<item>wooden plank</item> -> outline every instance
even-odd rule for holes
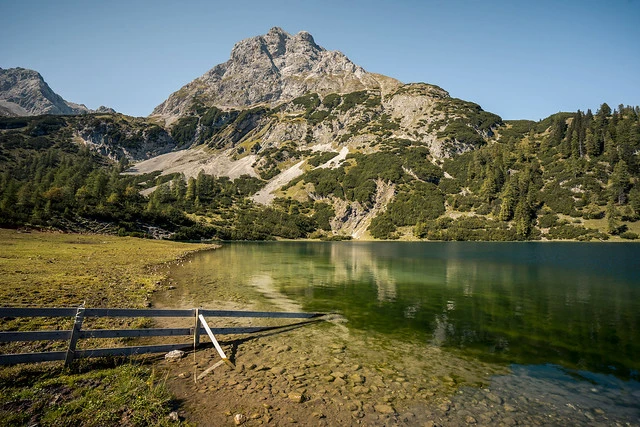
[[[106,308],[92,308],[90,309],[86,309],[85,314],[86,317],[194,317],[194,309],[128,309]]]
[[[12,354],[0,355],[0,365],[11,365],[23,363],[31,363],[51,361],[64,360],[66,356],[66,351],[59,351],[55,352],[33,353]]]
[[[0,307],[0,317],[71,317],[76,316],[77,308],[43,308],[9,307]]]
[[[85,317],[193,317],[195,313],[195,309],[130,309],[108,308],[87,308],[85,311]],[[314,318],[325,314],[323,313],[270,312],[215,310],[199,309],[199,314],[210,317],[244,317],[289,318]],[[72,317],[76,315],[77,308],[40,308],[0,307],[0,317]]]
[[[144,329],[102,330],[79,330],[79,339],[96,338],[100,339],[107,338],[122,338],[145,337],[170,336],[184,336],[193,334],[193,328],[148,328]],[[39,341],[66,340],[70,339],[71,334],[71,330],[62,330],[58,331],[12,331],[0,332],[0,342],[20,342]],[[211,328],[212,333],[216,335],[249,334],[255,333],[277,328],[272,326],[266,327],[243,327]],[[206,333],[205,329],[201,326],[199,333]]]
[[[69,344],[65,359],[65,367],[68,368],[70,367],[73,361],[77,342],[81,328],[83,322],[85,309],[83,306],[78,307],[75,319],[74,324],[69,341]]]
[[[241,317],[270,318],[311,318],[324,315],[324,313],[278,312],[243,311],[210,310],[202,309],[198,312],[204,316],[211,317]]]
[[[68,340],[71,334],[71,330],[62,330],[58,331],[14,331],[0,332],[0,342],[33,341]]]
[[[216,335],[244,334],[247,334],[259,332],[267,330],[279,328],[280,327],[230,327],[226,328],[210,328],[212,332]],[[205,328],[201,328],[201,332],[206,332]]]
[[[193,343],[184,343],[182,344],[173,344],[155,345],[131,347],[111,348],[94,349],[76,350],[75,355],[79,358],[101,357],[110,356],[126,356],[142,354],[157,353],[167,353],[173,350],[180,349],[190,349]]]
[[[140,337],[174,336],[192,335],[193,328],[148,328],[146,329],[133,329],[111,330],[82,330],[79,335],[81,339],[92,338],[101,338]]]
[[[235,366],[229,360],[222,349],[210,328],[209,328],[208,324],[202,314],[200,314],[199,317],[201,323],[204,327],[211,340],[222,359],[224,361],[232,367],[235,368]]]

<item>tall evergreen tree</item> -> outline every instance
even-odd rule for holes
[[[620,205],[626,204],[627,199],[627,193],[631,187],[630,178],[627,165],[622,159],[615,166],[609,180],[609,191],[611,200]]]

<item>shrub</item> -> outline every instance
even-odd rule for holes
[[[368,229],[372,236],[377,239],[386,239],[390,238],[392,234],[398,229],[394,224],[392,219],[386,214],[381,214],[376,217],[372,220],[370,225]]]
[[[445,212],[444,203],[444,196],[435,184],[427,183],[417,182],[401,190],[396,197],[388,206],[387,214],[396,226],[400,226],[415,225],[418,221],[426,219],[436,219]]]
[[[340,153],[334,152],[322,152],[313,156],[308,159],[308,163],[313,166],[316,167],[327,162],[338,155]]]
[[[558,224],[558,216],[554,214],[546,214],[539,217],[538,218],[538,223],[540,228],[549,228],[554,226]]]
[[[369,97],[368,92],[366,91],[355,92],[349,93],[343,96],[342,100],[342,104],[337,108],[341,111],[346,112],[356,106],[354,105],[365,103]]]
[[[639,238],[639,235],[636,233],[628,231],[626,231],[620,234],[620,236],[621,238],[631,240],[635,240]]]
[[[198,123],[198,118],[190,116],[180,118],[174,125],[171,130],[171,135],[176,142],[180,145],[187,145],[192,143],[195,137]]]
[[[331,94],[329,94],[322,100],[322,104],[328,109],[331,110],[337,107],[342,101],[341,95],[334,93]]]

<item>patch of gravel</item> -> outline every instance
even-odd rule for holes
[[[265,205],[270,204],[276,196],[273,193],[291,181],[304,173],[302,166],[306,160],[302,160],[289,168],[283,171],[275,177],[264,187],[254,195],[252,197],[252,201]]]
[[[183,173],[187,178],[192,177],[196,177],[200,171],[210,175],[221,176],[225,176],[234,179],[242,175],[258,176],[252,166],[256,160],[256,155],[249,155],[237,160],[233,160],[229,151],[220,153],[211,152],[203,147],[177,151],[161,155],[139,163],[126,171],[125,174],[142,174],[157,171],[161,171],[163,175],[174,173]]]

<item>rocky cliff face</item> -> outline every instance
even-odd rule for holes
[[[53,91],[38,72],[22,68],[0,69],[0,115],[9,116],[19,116],[42,115],[46,114],[63,115],[83,114],[91,112],[86,106],[65,101],[62,97]]]
[[[224,108],[243,108],[261,104],[274,105],[310,93],[326,94],[333,93],[345,93],[368,89],[380,89],[398,82],[393,79],[366,72],[363,68],[353,63],[343,53],[336,51],[329,51],[316,44],[312,36],[307,32],[303,31],[293,36],[276,27],[271,29],[267,34],[243,40],[235,45],[227,62],[220,64],[174,93],[164,102],[155,108],[152,115],[162,117],[171,122],[177,117],[185,114],[194,103],[200,103],[208,107],[213,106]]]
[[[485,145],[493,136],[493,130],[502,124],[500,117],[484,111],[476,104],[453,98],[444,89],[425,83],[403,84],[395,79],[367,72],[339,52],[327,50],[317,45],[309,33],[301,32],[293,36],[274,27],[268,34],[244,40],[236,44],[229,59],[174,93],[154,110],[151,120],[164,122],[178,146],[194,148],[160,156],[138,164],[134,172],[161,170],[195,176],[201,171],[234,178],[240,173],[260,177],[267,184],[251,198],[258,204],[270,204],[278,197],[320,201],[331,205],[335,213],[330,225],[333,231],[360,238],[364,234],[374,218],[383,213],[399,191],[411,192],[402,179],[394,182],[382,171],[403,156],[405,163],[399,173],[409,181],[436,182],[443,159]],[[350,176],[344,190],[336,190],[338,195],[327,190],[344,174],[360,162],[365,166],[369,155],[373,159],[386,158],[375,166],[381,175],[356,185]]]
[[[123,115],[110,113],[111,114],[81,116],[71,120],[74,138],[76,142],[87,146],[93,150],[115,161],[125,158],[130,161],[139,161],[155,157],[169,152],[177,148],[175,142],[164,129],[141,118],[128,117]]]

